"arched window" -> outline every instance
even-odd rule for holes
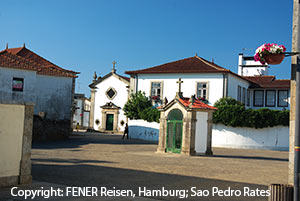
[[[178,109],[174,109],[170,111],[168,115],[168,120],[181,120],[183,119],[183,115],[181,111]]]
[[[174,109],[169,112],[167,122],[167,134],[166,147],[166,151],[170,152],[179,153],[181,152],[182,138],[182,133],[183,121],[182,123],[183,116],[182,112],[178,109]]]

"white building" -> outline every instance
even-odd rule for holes
[[[7,48],[0,52],[0,100],[8,102],[22,103],[27,102],[31,102],[35,104],[34,109],[34,114],[44,114],[48,119],[60,120],[64,119],[71,120],[72,114],[71,116],[73,96],[75,85],[75,80],[77,72],[63,69],[41,57],[28,49],[25,46],[18,48]]]
[[[223,97],[231,97],[236,99],[248,106],[257,108],[262,107],[267,107],[273,109],[282,109],[289,108],[289,80],[276,80],[274,76],[267,76],[267,66],[250,66],[250,58],[246,59],[241,54],[239,58],[239,70],[240,74],[237,74],[214,63],[206,60],[196,55],[196,56],[144,69],[133,71],[126,71],[125,73],[130,75],[130,91],[134,93],[140,90],[145,92],[146,96],[148,96],[156,103],[161,104],[165,98],[172,100],[176,91],[176,82],[180,77],[182,80],[182,92],[188,97],[195,94],[197,98],[205,99],[211,106],[218,100]]]
[[[74,100],[75,110],[73,116],[73,126],[76,127],[77,125],[78,124],[81,129],[84,129],[89,127],[90,106],[91,104],[89,99],[84,96],[84,94],[75,94],[74,96]]]
[[[89,85],[91,89],[91,102],[90,123],[90,127],[103,132],[119,132],[124,130],[125,124],[127,122],[127,118],[124,114],[123,108],[128,99],[129,78],[122,76],[117,74],[114,67],[111,72],[103,77],[94,77],[93,83]]]
[[[263,65],[259,62],[254,61],[254,56],[244,56],[243,54],[239,54],[238,69],[239,75],[246,79],[250,81],[251,84],[247,90],[247,95],[244,97],[248,98],[247,102],[247,106],[257,109],[264,107],[280,110],[285,109],[290,109],[290,80],[286,79],[281,80],[279,79],[277,80],[275,76],[269,76],[268,71],[269,65]],[[244,98],[243,91],[242,94],[242,98]]]

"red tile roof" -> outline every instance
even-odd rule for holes
[[[290,80],[286,79],[281,80],[281,79],[276,80],[276,77],[274,76],[242,76],[246,79],[252,82],[253,83],[250,88],[290,88]]]
[[[197,99],[195,99],[195,101],[192,106],[191,108],[203,109],[216,110],[217,110],[217,108],[204,103],[201,101]],[[180,98],[179,101],[186,107],[190,107],[188,106],[192,103],[188,100],[191,100],[188,98]]]
[[[215,73],[230,72],[229,70],[219,66],[216,64],[208,61],[200,57],[196,56],[192,57],[191,57],[176,61],[156,66],[140,70],[131,71],[127,71],[124,73],[129,74],[148,74],[167,73]]]
[[[31,61],[18,56],[7,52],[6,51],[2,51],[1,53],[0,51],[0,66],[3,67],[13,68],[20,69],[37,71],[39,65],[38,65]]]
[[[50,62],[42,57],[31,51],[25,47],[20,47],[22,48],[9,48],[4,50],[0,52],[3,55],[14,55],[15,60],[11,60],[9,66],[6,66],[10,67],[14,66],[14,68],[18,68],[32,70],[32,67],[33,68],[37,69],[37,73],[40,74],[53,76],[72,77],[77,77],[78,72],[76,72],[69,70],[64,69]],[[26,66],[25,63],[30,63],[31,67],[30,68],[27,64]],[[1,65],[2,67],[7,67],[5,66],[5,65]],[[5,64],[5,61],[1,63]],[[14,62],[14,64],[11,63]]]
[[[132,71],[126,71],[125,73],[130,75],[139,74],[149,74],[172,73],[179,73],[177,74],[186,73],[229,73],[247,81],[251,83],[251,88],[290,88],[290,80],[276,80],[274,76],[246,76],[241,76],[226,69],[214,63],[208,61],[198,56],[193,56],[195,57],[191,57],[176,61],[156,66],[144,69]]]
[[[130,78],[127,78],[129,77],[118,75],[123,78],[129,82],[130,82]]]

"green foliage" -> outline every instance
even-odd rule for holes
[[[131,119],[143,119],[150,122],[154,121],[159,122],[159,117],[160,113],[157,109],[152,107],[152,103],[151,102],[145,95],[145,93],[143,93],[140,91],[136,92],[138,93],[133,94],[132,93],[130,98],[125,105],[123,110],[124,110],[126,116]]]
[[[271,110],[266,108],[258,109],[246,109],[244,105],[238,101],[232,98],[228,97],[229,98],[222,98],[216,102],[214,106],[219,109],[213,113],[213,123],[219,123],[223,124],[227,126],[238,127],[243,127],[260,128],[271,127],[279,125],[288,126],[289,124],[289,110],[282,111],[276,110]]]
[[[141,112],[140,117],[141,115],[141,118],[149,122],[155,122],[159,123],[160,113],[158,109],[152,107],[148,107],[150,108],[147,108]]]
[[[214,107],[225,106],[231,105],[232,106],[236,105],[240,106],[244,106],[243,104],[235,99],[230,97],[225,97],[227,98],[223,98],[219,99],[216,103],[215,101]]]

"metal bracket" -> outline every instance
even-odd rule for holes
[[[285,57],[287,57],[297,55],[300,53],[298,52],[284,52],[283,55],[284,53]]]

